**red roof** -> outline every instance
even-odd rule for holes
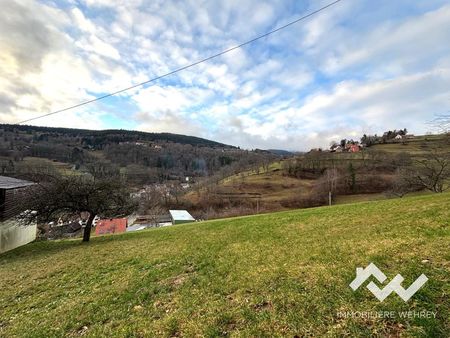
[[[350,146],[350,152],[359,152],[360,148],[359,145],[353,144]]]
[[[95,234],[98,235],[106,234],[121,233],[126,231],[127,225],[127,219],[125,218],[117,218],[113,219],[106,219],[98,221],[96,227]]]

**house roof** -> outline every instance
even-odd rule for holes
[[[147,225],[143,224],[136,224],[138,225],[133,225],[127,228],[126,231],[126,232],[130,232],[142,230],[147,228]]]
[[[195,218],[191,215],[185,210],[169,210],[169,212],[173,220],[188,220],[195,221]]]
[[[12,177],[0,176],[0,189],[13,189],[20,188],[32,185],[35,183],[29,181],[17,179]]]
[[[95,231],[96,235],[106,234],[119,233],[125,232],[127,227],[127,219],[125,218],[117,218],[113,219],[103,219],[97,222],[96,229]]]

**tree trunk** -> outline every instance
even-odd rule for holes
[[[90,239],[91,232],[92,226],[93,221],[96,215],[92,213],[89,213],[89,215],[87,223],[84,229],[83,238],[83,242],[88,242]]]

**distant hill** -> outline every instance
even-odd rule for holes
[[[295,153],[285,150],[279,149],[268,149],[267,151],[277,155],[284,156],[293,156]]]
[[[186,177],[198,178],[214,175],[224,170],[231,173],[239,171],[257,163],[271,161],[277,156],[267,151],[248,151],[232,146],[198,137],[168,133],[153,133],[125,130],[95,130],[0,124],[0,174],[23,174],[36,170],[45,170],[57,166],[67,171],[89,172],[101,175],[110,174],[120,175],[126,178],[131,185],[140,186],[153,183],[172,181],[185,181]]]
[[[8,124],[0,124],[0,129],[7,131],[15,131],[29,133],[38,133],[59,134],[74,137],[81,137],[98,139],[101,142],[125,142],[130,141],[169,142],[199,146],[226,148],[236,148],[236,147],[198,137],[178,134],[166,133],[154,133],[138,131],[118,129],[100,130],[77,129],[71,128],[59,128],[39,126]]]

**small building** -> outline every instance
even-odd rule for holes
[[[128,218],[128,224],[130,224],[125,231],[130,232],[142,230],[149,228],[161,227],[168,225],[172,225],[172,219],[169,213],[165,214],[141,215],[136,215]]]
[[[27,189],[35,183],[32,182],[4,176],[0,176],[0,253],[5,252],[34,241],[36,238],[37,224],[30,224],[26,226],[22,225],[14,217],[24,211],[20,202],[26,192]]]
[[[185,210],[169,210],[170,216],[171,216],[172,224],[179,224],[186,223],[195,222],[195,218],[191,215]]]
[[[83,228],[81,223],[77,221],[72,221],[67,223],[59,223],[50,225],[47,230],[45,236],[49,239],[67,238],[78,237],[82,234],[82,230]]]
[[[145,224],[149,226],[157,227],[161,225],[162,224],[168,223],[172,223],[172,219],[169,213],[165,214],[154,214],[140,215],[136,215],[130,222],[130,224]]]
[[[121,233],[125,232],[127,228],[128,223],[126,218],[112,218],[110,219],[103,219],[98,221],[97,224],[95,228],[95,234],[98,235],[108,234]]]
[[[350,151],[348,152],[356,153],[354,152],[359,152],[360,150],[360,146],[356,144],[351,144],[348,149]]]
[[[134,224],[126,228],[126,232],[131,232],[143,230],[148,228],[149,227],[145,224]]]
[[[395,140],[402,140],[403,138],[403,136],[399,134],[395,136]]]

